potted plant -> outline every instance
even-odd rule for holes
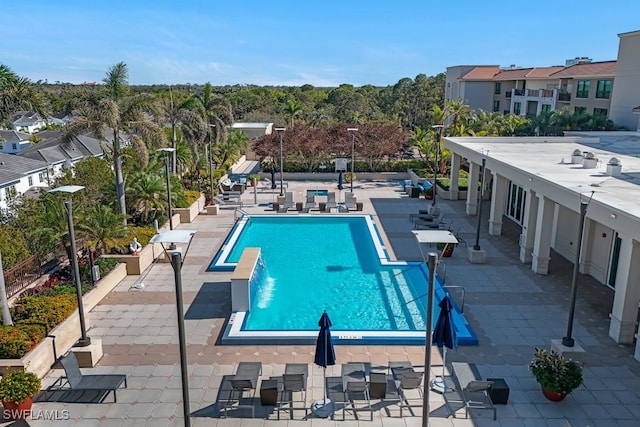
[[[35,374],[21,370],[15,370],[3,376],[0,382],[0,398],[5,409],[9,412],[9,416],[14,419],[24,419],[30,412],[33,400],[33,396],[40,391],[41,381]]]
[[[548,351],[540,348],[535,348],[535,354],[534,359],[530,362],[529,367],[537,381],[541,385],[543,393],[549,400],[555,401],[559,401],[582,384],[583,379],[581,366],[575,361],[565,357],[552,350]]]
[[[344,179],[346,183],[351,183],[352,181],[356,181],[357,177],[355,173],[348,172],[344,174]]]
[[[422,193],[425,199],[429,200],[433,199],[433,188],[431,187],[423,187]]]
[[[436,246],[439,251],[442,251],[442,257],[451,257],[453,253],[455,247],[455,243],[437,243]]]
[[[258,181],[261,179],[261,175],[256,173],[257,174],[250,174],[249,177],[249,181],[251,186],[256,186]]]

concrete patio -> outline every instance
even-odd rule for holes
[[[551,340],[561,338],[566,330],[572,263],[553,255],[548,276],[538,276],[518,260],[518,228],[505,219],[502,237],[488,236],[483,226],[479,241],[487,256],[486,264],[469,264],[463,243],[457,247],[452,257],[441,261],[438,271],[448,285],[465,287],[464,313],[480,340],[479,346],[463,347],[447,353],[447,360],[475,363],[483,377],[504,377],[510,388],[509,404],[497,406],[497,422],[487,413],[478,412],[465,420],[463,409],[452,414],[439,393],[429,392],[430,426],[636,426],[640,417],[640,364],[633,357],[633,346],[616,345],[608,336],[608,317],[614,292],[589,277],[580,276],[573,337],[587,351],[574,357],[584,364],[584,384],[560,403],[547,402],[527,367],[535,346],[550,348]],[[156,263],[142,276],[129,276],[91,312],[89,336],[102,339],[104,354],[94,372],[128,374],[129,388],[118,392],[118,403],[87,403],[35,402],[34,411],[67,411],[71,420],[59,420],[60,425],[101,426],[183,426],[173,270],[169,263]],[[300,411],[292,422],[284,412],[279,422],[271,409],[257,406],[255,419],[246,411],[230,412],[228,419],[220,418],[216,403],[223,376],[233,374],[239,361],[262,361],[262,379],[282,374],[286,363],[308,363],[310,376],[307,397],[310,403],[323,397],[323,370],[313,364],[315,346],[223,346],[218,342],[231,313],[229,273],[205,271],[234,222],[234,208],[221,207],[219,215],[200,215],[192,224],[181,224],[179,228],[197,230],[182,269],[192,426],[281,426],[302,424]],[[408,215],[426,207],[432,202],[406,196],[400,182],[358,182],[353,192],[364,205],[363,213],[373,215],[396,259],[421,260]],[[327,368],[326,377],[340,377],[340,363],[353,361],[384,367],[391,361],[409,361],[416,365],[424,365],[424,348],[420,346],[337,346],[336,353],[337,365]],[[305,421],[315,426],[360,425],[387,426],[419,426],[421,411],[400,418],[397,403],[372,400],[375,407],[373,422],[365,414],[357,421],[350,413],[343,422],[339,413],[335,420],[310,417]],[[471,247],[475,240],[476,218],[464,215],[464,202],[436,199],[448,223]],[[258,192],[256,205],[251,187],[242,196],[246,213],[273,213],[269,206],[278,193]],[[290,182],[288,191],[295,191],[295,201],[303,201],[306,189],[324,188],[334,192],[336,182]],[[442,373],[441,357],[434,347],[431,377]],[[55,425],[56,421],[41,419],[28,420],[31,426]],[[62,370],[52,370],[45,380],[44,388],[62,374]],[[142,291],[130,288],[144,282]],[[461,303],[454,287],[451,292]]]

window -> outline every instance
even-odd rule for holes
[[[500,95],[501,93],[501,82],[497,82],[495,83],[494,94]]]
[[[578,115],[583,114],[587,114],[586,107],[575,107],[574,110],[574,114]]]
[[[38,176],[39,178],[39,182],[41,183],[45,182],[45,174],[44,172],[40,172]]]
[[[31,186],[33,185],[33,178],[32,176],[28,176],[28,185]]]
[[[12,148],[13,150],[17,150],[17,143],[12,143]]]
[[[605,99],[609,99],[611,94],[612,85],[612,81],[610,80],[600,80],[597,82],[596,97],[596,98]]]
[[[608,109],[598,108],[594,108],[593,115],[595,117],[602,117],[606,118],[608,114]]]
[[[4,149],[4,145],[0,142],[0,150],[3,150]]]
[[[590,81],[586,80],[579,80],[577,83],[577,88],[576,97],[579,98],[588,98],[589,96],[590,85]]]
[[[521,103],[519,102],[515,102],[514,105],[513,113],[517,115],[520,115],[521,113]]]
[[[549,104],[542,104],[541,108],[541,112],[543,113],[547,113],[551,111],[551,105]]]
[[[7,198],[11,198],[16,196],[17,192],[15,187],[13,184],[12,186],[6,187],[5,191]]]
[[[500,109],[500,102],[499,100],[495,100],[493,103],[493,112],[498,112]]]

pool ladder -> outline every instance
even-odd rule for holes
[[[250,214],[239,207],[236,207],[234,211],[234,222],[237,222],[241,217],[245,215],[250,218]]]

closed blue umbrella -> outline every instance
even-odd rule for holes
[[[338,182],[338,189],[341,190],[343,189],[343,172],[341,171],[339,171]]]
[[[443,349],[443,373],[441,381],[441,385],[435,378],[431,385],[435,390],[443,392],[450,391],[445,382],[446,348],[453,349],[457,346],[457,337],[454,324],[451,313],[453,306],[453,304],[448,293],[447,293],[439,304],[440,312],[435,324],[432,336],[432,343]]]
[[[273,168],[272,167],[270,171],[271,175],[271,189],[276,189],[277,187],[276,181],[275,178],[275,169]]]
[[[318,401],[314,403],[315,410],[316,414],[325,415],[321,413],[327,411],[326,417],[331,412],[333,412],[333,408],[330,400],[327,399],[326,382],[326,366],[335,365],[335,353],[331,337],[330,328],[332,324],[328,314],[324,311],[319,321],[320,331],[317,339],[314,363],[319,366],[323,367],[324,375],[324,401]],[[320,410],[324,407],[324,411]]]

